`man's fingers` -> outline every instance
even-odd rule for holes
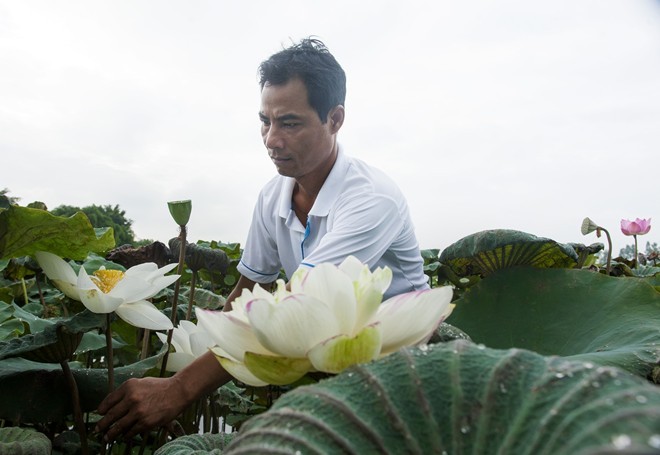
[[[136,419],[129,413],[118,420],[111,425],[105,433],[104,439],[107,443],[113,441],[122,435],[126,438],[130,438],[138,432],[135,425]]]
[[[116,429],[117,425],[124,417],[127,413],[117,413],[113,412],[107,414],[100,420],[97,423],[95,430],[98,433],[108,433],[114,428]]]
[[[104,399],[99,405],[97,410],[101,414],[105,414],[108,410],[114,406],[122,400],[124,395],[123,393],[124,390],[123,386],[107,395]]]
[[[98,413],[104,415],[102,419],[97,422],[96,428],[96,432],[104,432],[109,428],[117,421],[129,413],[129,404],[123,400],[124,396],[122,389],[118,389],[106,397],[98,407]]]

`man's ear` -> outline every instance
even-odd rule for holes
[[[338,105],[331,110],[328,114],[328,120],[330,124],[331,130],[333,134],[337,133],[343,124],[345,116],[345,110],[342,105]]]

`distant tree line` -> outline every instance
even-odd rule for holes
[[[50,211],[53,215],[69,217],[80,211],[86,214],[94,228],[109,227],[113,228],[116,245],[119,246],[128,244],[135,245],[135,235],[132,229],[132,220],[126,218],[126,212],[117,205],[105,205],[101,206],[97,205],[92,205],[81,208],[68,205],[61,205]]]

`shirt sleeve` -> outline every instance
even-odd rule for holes
[[[260,194],[254,209],[252,220],[247,239],[240,262],[236,267],[240,274],[253,281],[259,283],[269,283],[278,278],[281,268],[275,239],[271,233],[272,228],[267,221],[269,217],[266,216],[263,194]]]
[[[326,234],[317,247],[304,261],[302,265],[307,266],[313,266],[320,263],[328,262],[338,265],[349,255],[353,255],[363,263],[373,268],[405,227],[405,217],[400,214],[396,201],[386,195],[370,194],[356,195],[345,201],[340,202],[332,215],[332,221]]]

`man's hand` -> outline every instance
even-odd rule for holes
[[[105,433],[105,441],[111,442],[121,435],[129,438],[158,426],[167,425],[189,405],[194,401],[211,392],[230,380],[231,376],[224,370],[211,352],[207,352],[187,367],[169,378],[156,378],[130,379],[106,397],[98,407],[98,412],[105,416],[97,423],[96,432]]]
[[[105,416],[97,423],[96,432],[105,433],[104,439],[108,442],[112,441],[121,435],[130,438],[140,433],[162,425],[166,425],[184,410],[188,403],[183,392],[178,386],[179,381],[173,378],[157,378],[129,379],[116,390],[108,395],[98,407],[98,412]]]

